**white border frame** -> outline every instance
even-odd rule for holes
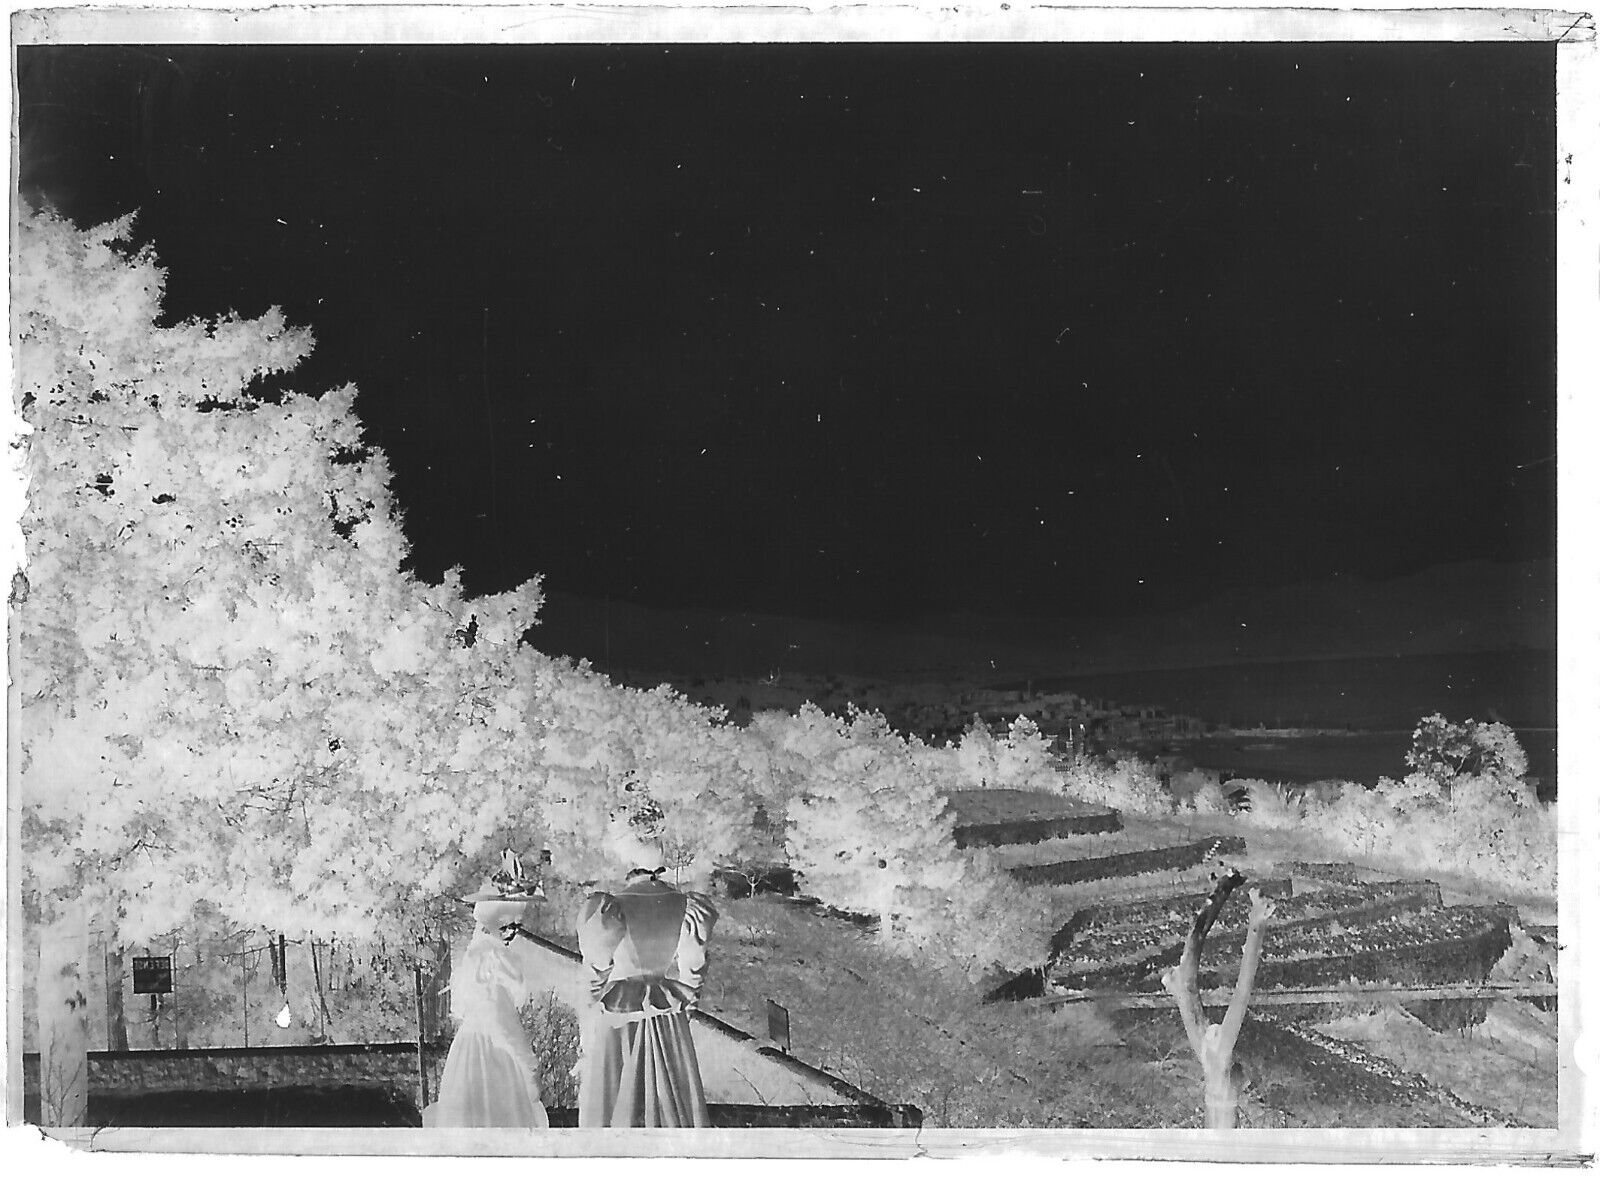
[[[1266,5],[1206,9],[1135,3],[1121,8],[998,2],[968,5],[916,3],[780,4],[758,1],[724,6],[692,3],[414,5],[373,4],[211,7],[54,7],[12,11],[13,77],[16,45],[54,43],[328,43],[929,41],[1209,42],[1214,41],[1553,41],[1557,43],[1558,593],[1558,676],[1559,776],[1567,786],[1560,837],[1561,1126],[1559,1130],[1281,1130],[1211,1131],[835,1130],[561,1131],[548,1134],[481,1132],[466,1141],[418,1130],[110,1130],[60,1135],[28,1160],[59,1167],[62,1146],[121,1152],[268,1154],[357,1154],[375,1157],[458,1155],[576,1158],[690,1155],[702,1158],[901,1158],[921,1156],[1029,1159],[1143,1159],[1269,1162],[1574,1164],[1593,1155],[1597,1114],[1589,1079],[1600,1056],[1588,1020],[1594,979],[1586,976],[1592,922],[1584,909],[1600,895],[1593,851],[1600,798],[1580,797],[1572,784],[1595,778],[1600,767],[1595,654],[1600,645],[1600,621],[1588,609],[1600,576],[1593,536],[1600,510],[1595,396],[1600,354],[1600,89],[1594,19],[1587,14],[1554,10],[1371,4],[1359,9],[1319,9]],[[16,437],[14,410],[7,404],[8,437]]]

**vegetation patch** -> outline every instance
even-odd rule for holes
[[[1437,1077],[1437,1083],[1473,1107],[1494,1110],[1508,1122],[1540,1127],[1556,1127],[1559,1104],[1557,1070],[1552,1064],[1556,1050],[1556,1020],[1548,1015],[1530,1015],[1525,1005],[1501,999],[1492,1008],[1506,1013],[1491,1023],[1487,1017],[1478,1028],[1440,1032],[1403,1010],[1391,1005],[1325,1022],[1314,1029],[1332,1038],[1352,1044],[1411,1073]],[[1520,1049],[1524,1040],[1514,1036],[1509,1043],[1496,1038],[1496,1030],[1516,1019],[1523,1028],[1532,1023],[1542,1044],[1530,1051]]]
[[[1348,980],[1416,985],[1485,979],[1512,941],[1507,911],[1493,908],[1453,908],[1395,915],[1351,930],[1332,927],[1287,931],[1268,940],[1257,978],[1262,986],[1302,987],[1339,984]],[[1230,964],[1219,961],[1207,974],[1206,986],[1226,984],[1232,974]]]

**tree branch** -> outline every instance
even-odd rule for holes
[[[1204,1059],[1206,1018],[1199,994],[1198,979],[1198,961],[1206,938],[1231,893],[1244,882],[1244,875],[1231,868],[1217,885],[1208,901],[1197,913],[1186,936],[1182,955],[1178,964],[1167,969],[1162,976],[1163,986],[1174,995],[1192,1048],[1198,1058]]]
[[[1240,970],[1221,1029],[1221,1048],[1231,1054],[1243,1023],[1259,962],[1266,925],[1273,913],[1273,904],[1257,890],[1252,888],[1248,930]]]

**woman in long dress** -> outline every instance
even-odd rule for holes
[[[538,1064],[519,1016],[519,1007],[530,997],[531,979],[515,937],[527,915],[528,900],[481,899],[506,893],[503,885],[472,896],[476,927],[458,968],[452,971],[451,1011],[460,1021],[441,1076],[438,1100],[424,1111],[424,1126],[445,1128],[478,1127],[547,1128],[548,1119],[537,1077]]]
[[[585,1027],[579,1089],[579,1127],[706,1127],[710,1122],[689,1020],[705,976],[706,944],[718,914],[703,894],[682,892],[659,879],[659,869],[631,871],[624,886],[613,893],[592,893],[580,908],[576,929],[583,958],[593,972],[591,987],[595,1003]]]

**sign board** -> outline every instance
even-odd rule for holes
[[[769,999],[765,1001],[768,1029],[768,1038],[787,1055],[790,1051],[790,1034],[789,1013],[786,1008]]]
[[[173,992],[172,960],[170,956],[158,957],[134,957],[132,962],[133,978],[133,994],[165,994]]]

